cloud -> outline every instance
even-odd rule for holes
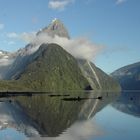
[[[19,34],[14,32],[10,32],[12,33],[8,33],[7,36],[8,38],[13,39],[17,39],[22,40],[28,43],[29,42],[31,42],[35,37],[36,32],[27,33],[25,32]]]
[[[3,66],[7,66],[13,63],[14,59],[15,58],[12,58],[8,55],[5,53],[1,51],[0,52],[0,69],[2,65]],[[1,68],[0,70],[1,72]]]
[[[5,25],[1,23],[0,24],[0,30],[4,29]]]
[[[77,122],[68,129],[67,133],[68,134],[62,135],[57,139],[60,140],[66,140],[64,139],[71,140],[81,140],[81,138],[84,139],[90,139],[92,136],[92,138],[96,136],[100,136],[103,135],[103,131],[96,123],[91,121],[92,120],[88,120],[81,122]]]
[[[79,122],[74,123],[71,127],[66,130],[67,131],[63,133],[58,137],[52,137],[48,138],[42,137],[42,139],[39,135],[37,138],[31,138],[27,140],[47,140],[45,139],[50,140],[83,140],[90,139],[97,136],[102,136],[104,135],[104,131],[100,126],[95,123],[97,122],[93,122],[90,120],[87,121]]]
[[[19,34],[18,38],[28,43],[28,42],[32,42],[32,39],[33,41],[36,36],[36,32],[32,32],[28,33],[26,32],[22,32],[24,33]]]
[[[65,8],[65,7],[74,2],[74,0],[50,0],[48,4],[48,7],[54,10],[64,10]]]
[[[34,47],[31,48],[34,50],[30,50],[31,53],[35,52],[39,47],[41,44],[46,43],[55,43],[59,45],[64,48],[64,49],[75,57],[78,58],[82,58],[90,60],[94,60],[98,54],[102,52],[104,48],[104,46],[100,45],[98,45],[89,40],[88,38],[82,37],[77,38],[73,39],[69,39],[62,37],[57,36],[53,37],[50,36],[45,33],[42,33],[38,35],[37,36],[35,32],[27,33],[25,32],[20,34],[14,33],[9,33],[7,36],[11,38],[21,40],[27,43],[31,43],[34,44]]]
[[[13,63],[14,59],[9,59],[9,57],[7,56],[2,57],[4,58],[0,58],[0,66],[7,66]]]
[[[118,5],[123,3],[127,1],[128,0],[117,0],[116,3]]]
[[[62,37],[57,36],[53,37],[48,36],[46,33],[43,34],[43,33],[37,36],[30,34],[25,34],[22,39],[27,42],[28,41],[32,43],[33,44],[35,44],[35,48],[34,46],[35,49],[37,45],[38,47],[43,43],[55,43],[63,47],[64,49],[75,57],[77,58],[81,58],[88,59],[88,60],[95,59],[97,54],[101,53],[104,48],[104,46],[98,45],[92,42],[86,38],[85,37],[81,37],[74,39],[69,39]]]
[[[17,38],[18,36],[18,34],[14,32],[10,32],[12,33],[8,33],[7,36],[9,38],[14,39],[12,38]]]

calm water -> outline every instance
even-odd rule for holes
[[[140,132],[139,134],[140,126],[140,92],[125,92],[121,94],[119,93],[103,92],[93,93],[95,92],[87,93],[81,93],[73,92],[71,93],[55,93],[39,95],[11,97],[9,98],[0,98],[0,140],[115,140],[122,139],[133,140],[140,140]]]

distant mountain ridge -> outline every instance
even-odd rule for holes
[[[122,88],[122,89],[127,90],[140,90],[140,62],[138,62],[133,64],[132,64],[121,68],[115,71],[111,74],[120,84]]]

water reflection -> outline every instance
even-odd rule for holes
[[[66,132],[70,132],[66,134],[69,135],[72,133],[76,135],[79,133],[84,135],[84,130],[85,132],[87,128],[88,133],[89,135],[93,134],[97,135],[101,134],[101,131],[99,131],[98,127],[95,123],[94,125],[90,122],[90,118],[91,118],[99,111],[114,99],[118,96],[118,93],[108,93],[104,92],[96,93],[77,93],[73,92],[73,93],[58,94],[58,96],[56,93],[51,95],[47,93],[47,94],[27,96],[17,96],[9,98],[5,98],[3,103],[2,101],[0,104],[0,125],[1,129],[12,128],[16,129],[24,134],[29,137],[33,137],[33,139],[40,139],[37,137],[54,137],[61,136],[58,138],[63,137],[67,136],[65,135],[61,135],[61,134]],[[75,101],[71,100],[67,101],[63,99],[81,99],[77,101]],[[70,97],[68,96],[71,95]]]
[[[34,136],[32,135],[39,133],[32,127],[34,123],[27,115],[26,115],[22,109],[17,106],[18,105],[14,103],[10,103],[6,101],[2,103],[0,103],[0,130],[4,130],[8,128],[11,128],[7,130],[9,131],[13,131],[13,129],[18,130],[20,132],[24,132],[25,135],[30,136]]]
[[[140,91],[125,91],[123,92],[122,93],[120,97],[119,97],[117,101],[112,104],[112,106],[116,108],[118,110],[131,115],[135,116],[140,117]]]

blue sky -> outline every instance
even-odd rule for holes
[[[139,56],[140,48],[140,0],[0,0],[0,10],[1,8],[0,17],[0,50],[15,51],[18,49],[23,47],[27,43],[22,40],[10,36],[24,35],[37,31],[41,28],[48,25],[53,18],[59,18],[65,25],[69,31],[71,38],[79,37],[80,36],[84,36],[88,38],[93,42],[100,45],[105,46],[101,53],[97,56],[95,60],[91,60],[98,66],[106,72],[109,73],[120,67],[136,62],[140,60],[140,54]]]

